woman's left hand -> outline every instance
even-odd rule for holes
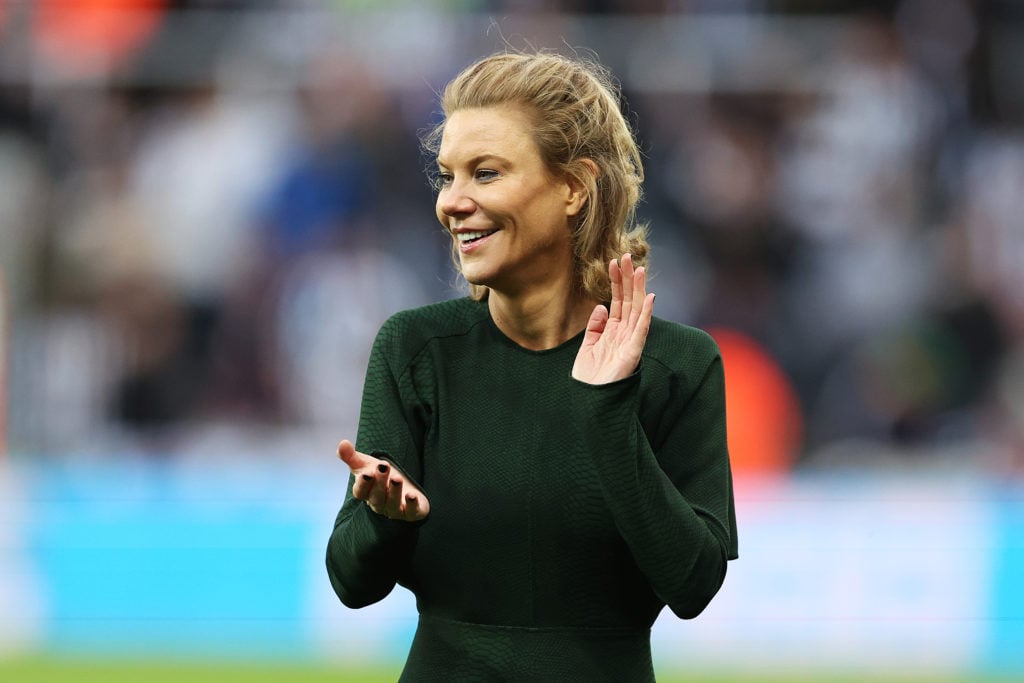
[[[641,266],[634,270],[631,255],[627,253],[621,257],[621,265],[614,260],[609,263],[609,273],[612,296],[609,309],[600,304],[595,308],[588,321],[584,339],[573,366],[572,375],[575,379],[592,384],[605,384],[625,378],[634,372],[639,362],[649,329],[652,316],[655,295],[646,293],[646,270]]]

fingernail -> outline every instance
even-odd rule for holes
[[[368,481],[373,481],[373,477],[371,475],[365,474],[360,475],[362,476],[363,480]]]
[[[406,501],[410,502],[410,503],[415,501],[416,499],[415,495],[413,494],[407,494],[405,497]]]
[[[390,480],[389,482],[389,486],[394,487],[395,487],[399,485],[399,482],[395,480]]]
[[[386,464],[382,463],[380,464],[379,464],[377,469],[382,474],[387,472],[388,471],[388,467]]]

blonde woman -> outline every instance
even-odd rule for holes
[[[420,619],[401,681],[652,681],[650,627],[666,605],[682,619],[697,616],[718,591],[737,548],[731,477],[726,442],[722,363],[715,343],[701,331],[653,317],[654,294],[646,292],[647,241],[634,216],[643,177],[640,154],[607,72],[591,62],[548,54],[500,54],[472,64],[446,87],[442,101],[444,120],[425,142],[437,160],[437,218],[450,236],[455,262],[470,288],[470,296],[396,314],[379,331],[367,372],[356,444],[343,439],[337,453],[351,470],[349,492],[327,547],[329,580],[344,604],[357,608],[381,600],[399,583],[415,593]]]

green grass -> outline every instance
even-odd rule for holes
[[[359,668],[309,664],[205,662],[164,662],[148,660],[113,660],[29,658],[0,661],[0,681],[12,683],[292,683],[394,683],[399,673],[397,668]]]
[[[186,662],[163,662],[147,660],[99,660],[31,657],[0,661],[0,681],[10,683],[328,683],[394,683],[401,667],[358,668],[315,664]],[[659,672],[658,683],[860,683],[868,679],[873,683],[1007,683],[1011,678],[962,676],[880,674],[876,672],[843,674],[822,672],[757,674],[749,672],[738,673],[702,672],[677,673]]]

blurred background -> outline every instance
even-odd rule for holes
[[[655,627],[656,662],[666,676],[716,672],[891,672],[927,676],[1024,675],[1024,59],[1024,3],[1017,0],[506,0],[0,0],[0,662],[84,657],[235,661],[261,659],[331,667],[400,667],[415,623],[413,602],[402,590],[364,612],[349,612],[334,599],[323,569],[323,551],[347,478],[333,454],[338,439],[354,435],[368,346],[382,320],[397,310],[463,294],[437,221],[418,136],[438,119],[437,92],[468,62],[496,51],[535,47],[594,57],[614,71],[645,153],[647,181],[641,217],[650,224],[659,316],[710,330],[722,348],[727,378],[730,448],[737,480],[741,554],[715,603],[695,622],[662,619]]]

